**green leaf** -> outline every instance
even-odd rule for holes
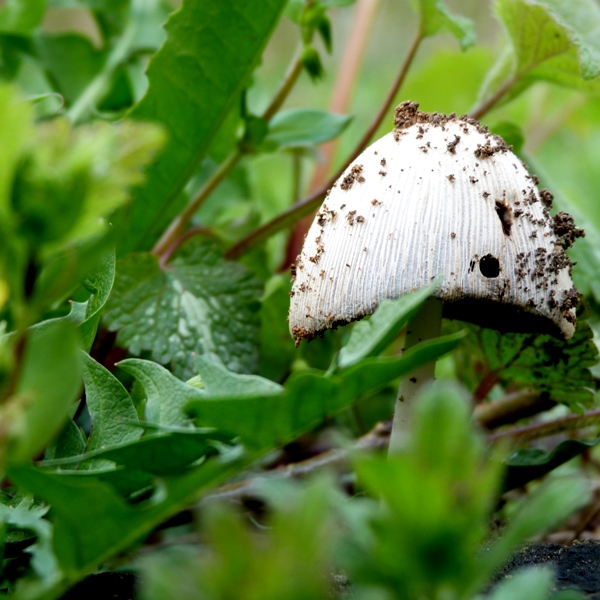
[[[339,368],[346,368],[365,358],[378,355],[389,345],[408,321],[418,310],[435,289],[435,285],[429,286],[411,294],[407,294],[396,300],[383,300],[371,316],[355,324],[348,340],[340,352],[338,364]]]
[[[593,341],[593,333],[588,323],[580,319],[574,336],[568,341],[560,340],[549,335],[503,333],[470,325],[467,327],[470,332],[463,350],[472,358],[474,354],[480,354],[489,372],[494,373],[500,382],[507,386],[537,390],[549,393],[553,400],[560,402],[579,412],[592,405],[594,397],[593,391],[594,385],[592,376],[589,368],[598,362],[598,350]]]
[[[10,472],[10,477],[15,483],[53,506],[52,519],[54,526],[54,550],[61,568],[61,579],[50,582],[47,587],[40,589],[37,598],[57,597],[75,582],[94,570],[110,557],[128,549],[160,523],[187,506],[200,494],[248,465],[254,457],[246,456],[235,459],[214,459],[181,475],[163,478],[160,492],[152,501],[136,505],[128,504],[107,484],[91,478],[49,473],[30,467],[13,468]]]
[[[545,566],[537,566],[523,569],[518,571],[507,578],[500,581],[490,594],[485,597],[489,600],[545,600],[550,597],[554,576],[552,568]]]
[[[455,334],[449,335],[419,343],[399,356],[394,357],[366,358],[357,363],[353,363],[346,369],[339,373],[344,393],[355,398],[372,393],[380,389],[392,380],[405,375],[422,365],[439,358],[457,348],[465,337],[465,333],[461,331]]]
[[[146,421],[153,424],[166,425],[177,425],[181,426],[191,424],[190,420],[183,411],[183,407],[190,398],[200,394],[198,389],[179,380],[166,369],[157,363],[140,359],[127,359],[118,363],[119,368],[136,378],[143,387],[146,394]]]
[[[8,432],[9,450],[6,458],[13,464],[24,462],[39,453],[58,432],[66,420],[79,392],[81,372],[79,355],[78,338],[74,325],[67,322],[56,322],[42,329],[30,331],[25,347],[21,374],[15,396],[7,401],[4,407],[2,420]]]
[[[184,199],[181,193],[187,181],[198,167],[220,125],[246,85],[266,43],[284,7],[286,0],[251,0],[241,3],[234,0],[186,0],[167,22],[167,41],[151,61],[147,71],[149,86],[147,94],[131,113],[134,118],[144,121],[153,121],[162,124],[169,136],[169,140],[160,157],[147,172],[147,184],[137,190],[129,219],[131,230],[121,246],[123,250],[149,248],[172,218],[181,210]]]
[[[541,478],[563,464],[593,447],[600,442],[600,437],[592,440],[566,440],[557,445],[554,449],[548,452],[538,448],[518,449],[506,458],[506,470],[503,488],[506,491],[521,487],[533,480]]]
[[[109,297],[114,282],[115,274],[115,260],[114,253],[112,250],[104,256],[98,266],[88,277],[84,282],[84,286],[92,293],[90,297],[85,304],[85,311],[83,314],[83,320],[79,325],[79,329],[83,339],[83,349],[89,352],[93,343],[97,330],[99,324],[102,311]]]
[[[227,437],[212,430],[190,429],[147,435],[140,439],[116,444],[80,455],[76,455],[52,460],[44,460],[38,464],[43,467],[60,467],[71,466],[75,468],[80,464],[84,464],[88,461],[108,460],[137,471],[141,471],[158,475],[172,475],[183,470],[197,460],[207,455],[216,453],[213,441],[228,441]]]
[[[239,374],[229,371],[221,365],[199,357],[195,359],[195,364],[202,381],[204,389],[198,391],[198,395],[213,399],[224,398],[245,398],[273,396],[283,393],[283,387],[276,383],[264,378],[254,375]]]
[[[475,35],[474,25],[469,19],[451,14],[440,0],[419,0],[418,5],[421,15],[420,31],[423,36],[427,37],[435,34],[441,30],[445,30],[452,34],[460,43],[461,49],[465,50],[474,45],[476,40]]]
[[[275,114],[269,125],[269,130],[264,142],[269,148],[283,149],[300,148],[316,145],[335,138],[343,132],[353,118],[346,115],[339,115],[316,109],[291,109]]]
[[[136,412],[128,393],[119,381],[106,369],[87,354],[82,353],[84,370],[83,371],[87,405],[92,421],[92,428],[87,445],[88,452],[110,447],[123,442],[136,440],[141,436],[142,432]]]
[[[101,68],[103,61],[103,54],[94,48],[89,38],[70,33],[69,34],[51,35],[43,31],[34,37],[33,42],[38,59],[53,82],[54,89],[62,95],[68,106],[78,98]]]
[[[134,254],[119,262],[117,268],[117,277],[105,311],[105,319],[109,330],[118,331],[117,343],[127,347],[134,355],[148,350],[155,361],[170,365],[175,374],[185,380],[194,375],[193,355],[205,356],[239,373],[257,370],[258,304],[260,285],[245,268],[237,264],[224,261],[221,253],[213,242],[193,240],[182,248],[177,257],[162,270],[155,256],[148,254]]]
[[[600,75],[600,44],[597,33],[600,28],[600,7],[592,0],[572,0],[567,3],[557,0],[495,0],[496,13],[503,23],[510,39],[511,50],[500,57],[494,73],[486,83],[482,95],[489,96],[507,82],[513,85],[507,98],[513,97],[535,80],[543,80],[580,89],[598,89],[598,84],[589,82]]]
[[[47,0],[9,0],[0,10],[0,33],[16,35],[28,35],[41,24],[46,11]]]
[[[59,434],[46,449],[44,456],[44,460],[59,459],[79,455],[85,451],[86,441],[81,431],[75,422],[70,418],[65,424]]]

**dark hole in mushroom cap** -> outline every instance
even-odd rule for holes
[[[480,259],[479,265],[481,273],[487,278],[494,278],[499,276],[500,270],[500,265],[498,259],[490,254],[487,254]]]

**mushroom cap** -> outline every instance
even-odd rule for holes
[[[403,102],[396,110],[395,129],[365,150],[334,184],[310,227],[303,248],[294,265],[289,318],[290,332],[296,341],[313,338],[325,330],[370,315],[383,299],[394,299],[439,280],[434,295],[444,301],[443,315],[504,331],[548,333],[569,339],[576,329],[575,309],[580,297],[571,280],[571,262],[564,251],[584,232],[575,228],[572,218],[564,213],[550,216],[551,193],[536,188],[538,181],[501,138],[470,118],[419,112],[417,103]]]

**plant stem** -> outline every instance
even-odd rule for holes
[[[546,395],[541,395],[539,392],[530,390],[524,390],[510,394],[492,402],[486,402],[475,406],[474,413],[474,419],[483,427],[490,429],[515,422],[523,418],[535,415],[554,407],[557,404]]]
[[[243,155],[242,149],[238,146],[209,179],[197,195],[171,223],[153,247],[152,254],[159,257],[166,253],[172,255],[182,241],[188,237],[182,238],[183,234],[196,213],[208,198],[237,164]],[[261,117],[268,122],[279,109],[292,89],[302,71],[302,64],[299,51],[298,51],[283,81],[271,102]]]
[[[505,431],[498,432],[488,436],[488,441],[493,442],[500,440],[511,440],[516,444],[557,434],[580,429],[594,425],[600,424],[600,409],[595,409],[584,413],[583,415],[570,415],[566,417],[549,422],[524,426],[515,428]]]
[[[433,381],[436,361],[431,361],[414,370],[403,378],[400,383],[397,401],[396,401],[389,447],[389,453],[393,454],[405,449],[411,434],[412,423],[414,410],[414,399],[424,387]],[[421,309],[408,323],[405,341],[404,352],[422,341],[439,337],[441,328],[443,301],[430,296],[426,301]]]
[[[211,176],[197,195],[172,222],[152,249],[152,254],[159,257],[168,251],[172,254],[172,247],[180,239],[194,215],[210,195],[226,177],[237,163],[242,155],[241,149],[237,148],[219,167],[215,173]]]
[[[328,191],[349,165],[366,147],[385,117],[409,70],[423,37],[419,34],[415,38],[397,76],[380,109],[363,136],[345,163],[322,187],[311,194],[253,232],[238,242],[226,252],[226,257],[231,260],[238,258],[280,231],[284,230],[301,218],[309,214],[318,207]]]
[[[470,112],[470,116],[478,120],[479,120],[497,104],[510,90],[517,82],[520,77],[516,74],[508,79],[488,98]]]

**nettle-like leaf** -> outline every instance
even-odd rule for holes
[[[147,184],[137,190],[130,217],[131,231],[121,244],[122,249],[146,249],[152,245],[161,231],[181,209],[185,199],[181,193],[185,185],[199,165],[220,125],[239,98],[285,5],[287,0],[247,0],[241,3],[235,0],[186,0],[166,23],[167,40],[150,62],[147,73],[149,82],[148,92],[130,115],[136,119],[161,123],[170,138],[160,157],[148,170]]]
[[[445,30],[452,34],[459,42],[462,49],[466,50],[476,42],[474,24],[469,19],[451,14],[440,0],[419,0],[418,5],[421,15],[421,34],[424,36],[430,36],[435,34],[441,30]]]
[[[573,409],[579,411],[593,403],[593,379],[589,368],[598,362],[598,350],[593,341],[593,332],[586,322],[580,320],[575,335],[567,342],[547,335],[504,333],[469,325],[470,332],[464,351],[469,354],[478,353],[485,365],[485,371],[502,384],[548,392],[553,400],[566,404]]]
[[[485,98],[506,84],[511,88],[506,98],[513,97],[534,81],[543,80],[579,89],[596,90],[600,87],[596,80],[600,74],[600,45],[598,33],[600,29],[600,7],[592,0],[572,0],[565,2],[558,0],[495,0],[496,13],[503,23],[509,36],[510,46],[500,59],[487,80],[480,95]]]
[[[108,329],[118,332],[117,343],[127,347],[134,354],[150,352],[154,361],[170,365],[176,376],[187,379],[194,375],[193,355],[204,356],[237,372],[254,372],[258,365],[258,313],[261,284],[241,265],[224,261],[221,253],[213,242],[193,240],[183,247],[176,258],[162,269],[157,258],[149,254],[132,254],[118,263],[115,285],[106,307],[105,318]]]

